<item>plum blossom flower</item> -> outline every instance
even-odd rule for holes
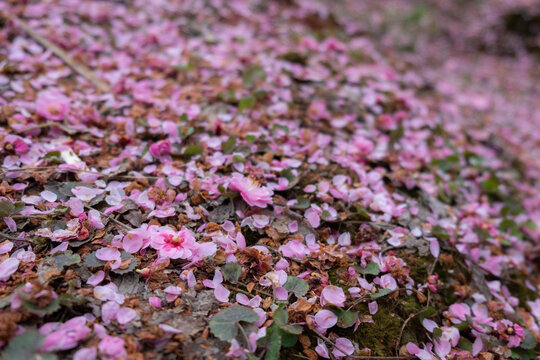
[[[64,95],[59,92],[55,91],[46,91],[39,94],[36,100],[36,109],[38,114],[43,117],[49,120],[53,120],[60,121],[66,116],[70,109],[70,99]]]
[[[177,232],[168,227],[164,227],[151,239],[151,246],[158,251],[159,257],[174,259],[186,259],[192,256],[196,246],[196,241],[193,233],[189,230],[183,227],[181,231]]]
[[[331,304],[339,307],[343,307],[346,301],[346,297],[342,288],[330,285],[325,287],[322,291],[320,300],[322,305]]]
[[[149,147],[149,151],[152,156],[156,158],[159,158],[170,153],[171,149],[171,143],[167,140],[162,140],[153,144]]]
[[[251,178],[243,176],[242,174],[237,173],[233,173],[231,180],[229,184],[229,189],[236,191],[239,191],[241,196],[246,203],[251,206],[256,206],[262,208],[266,208],[272,201],[273,191],[264,186],[260,186],[254,182]]]
[[[524,339],[525,335],[523,328],[519,325],[514,323],[508,320],[504,319],[497,322],[496,326],[497,332],[499,339],[508,341],[508,347],[515,347],[519,346]]]

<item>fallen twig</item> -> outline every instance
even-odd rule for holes
[[[84,65],[75,61],[68,53],[41,35],[35,31],[32,27],[15,15],[4,13],[2,11],[1,15],[12,22],[45,48],[49,50],[63,61],[76,72],[85,78],[102,92],[111,92],[112,90],[109,84],[97,76],[94,72]]]

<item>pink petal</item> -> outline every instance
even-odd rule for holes
[[[371,315],[373,315],[377,313],[378,309],[378,305],[376,301],[375,301],[368,303],[368,308]]]
[[[160,298],[154,296],[149,298],[149,304],[154,307],[158,309],[161,309],[162,305],[162,302]]]
[[[4,217],[3,219],[5,223],[8,227],[8,228],[11,232],[15,232],[17,229],[17,225],[13,218],[9,217]]]
[[[354,346],[350,340],[340,337],[342,338],[337,338],[335,342],[336,346],[333,350],[332,353],[338,358],[344,357],[348,355],[350,355],[354,353]],[[345,351],[345,354],[342,353],[342,351]],[[336,349],[339,348],[340,350]]]
[[[93,210],[93,209],[89,211],[89,214],[88,219],[91,226],[97,229],[102,229],[104,228],[104,224],[102,222],[100,214],[97,210]]]
[[[143,245],[143,241],[142,237],[137,234],[129,233],[127,233],[122,240],[122,246],[125,251],[132,254],[137,252],[141,249]]]
[[[130,308],[124,307],[119,310],[117,314],[116,318],[118,322],[119,323],[123,325],[128,323],[135,319],[137,315],[136,311]]]
[[[102,307],[101,311],[101,315],[102,319],[105,324],[109,324],[111,321],[115,319],[120,308],[119,304],[113,301],[107,301]]]
[[[286,289],[283,287],[279,286],[275,288],[275,294],[277,299],[280,300],[287,300],[288,298],[288,293]]]
[[[327,329],[332,327],[337,324],[338,317],[331,311],[322,309],[314,317],[316,323],[318,327],[325,329]]]
[[[106,247],[108,248],[102,248],[96,251],[96,258],[103,261],[112,261],[118,259],[121,255],[119,250],[115,248],[110,248]]]
[[[45,200],[49,202],[54,202],[57,200],[57,196],[54,192],[47,190],[40,192],[40,196]]]
[[[315,350],[319,356],[323,357],[324,358],[330,358],[329,354],[328,349],[325,343],[320,341],[321,340],[317,339],[318,343],[318,344],[315,348]]]
[[[17,271],[20,262],[18,259],[14,258],[9,258],[0,264],[0,281],[7,281],[11,276],[11,275]]]
[[[228,298],[230,294],[230,291],[220,284],[218,284],[215,289],[214,292],[214,294],[217,300],[221,302],[228,302]]]
[[[104,278],[105,274],[104,271],[100,270],[97,273],[89,277],[87,281],[87,284],[94,286],[95,286],[102,282]]]

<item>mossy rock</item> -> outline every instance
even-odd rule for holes
[[[392,355],[401,330],[402,321],[398,316],[394,314],[394,309],[391,305],[379,303],[379,310],[373,317],[373,323],[361,324],[352,336],[355,342],[357,342],[360,348],[368,348],[372,350],[372,353],[379,356]],[[367,306],[363,303],[360,307],[361,313],[368,313]]]

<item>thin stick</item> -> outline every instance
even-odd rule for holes
[[[75,61],[68,53],[47,39],[38,33],[29,25],[15,15],[3,13],[1,15],[11,21],[36,41],[44,47],[49,50],[63,61],[76,72],[85,78],[102,92],[111,92],[112,90],[109,84],[100,78],[92,71],[84,65]]]
[[[31,242],[31,240],[23,238],[20,238],[6,234],[2,232],[0,232],[0,237],[4,238],[8,240],[15,241],[24,241]]]

